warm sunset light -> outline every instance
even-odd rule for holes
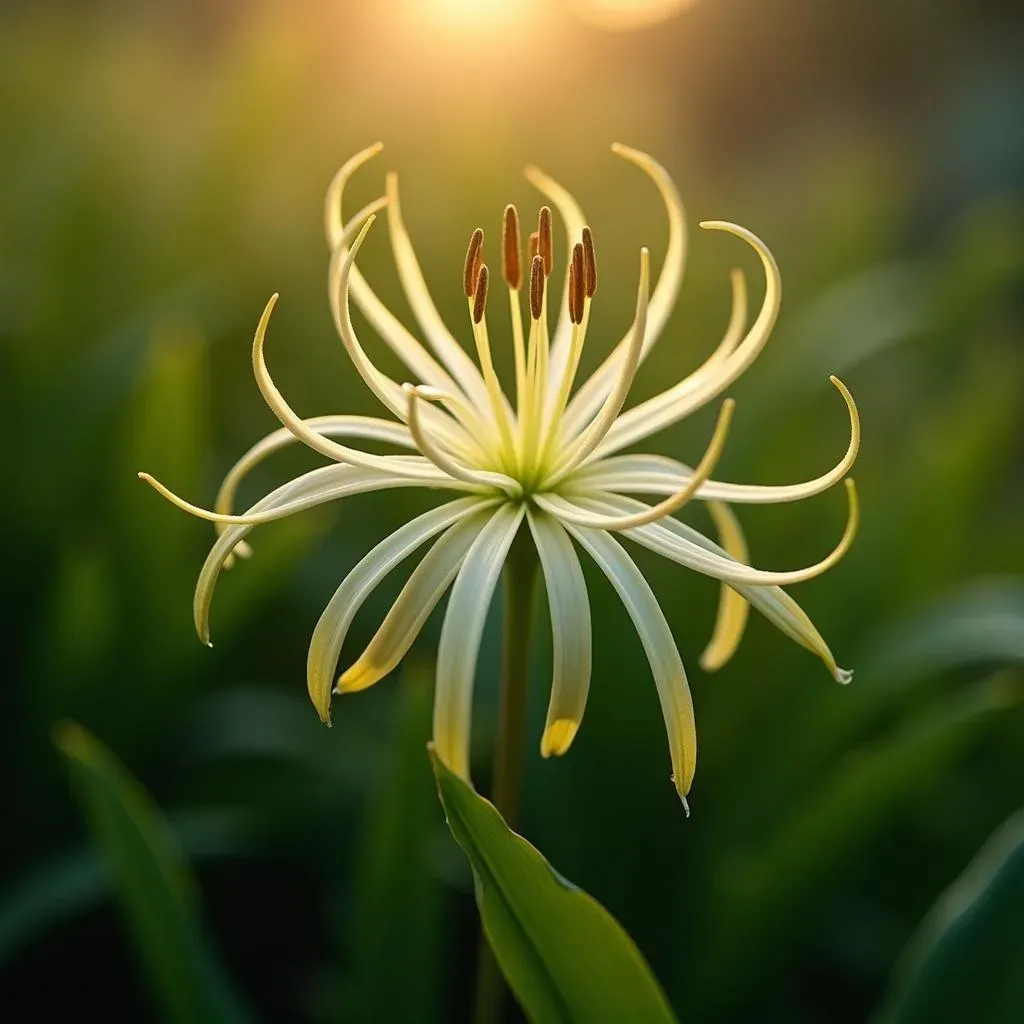
[[[500,30],[506,32],[513,28],[522,26],[535,6],[533,0],[407,0],[411,8],[416,11],[422,21],[451,29],[475,33]]]
[[[580,17],[602,28],[625,30],[647,26],[667,19],[681,10],[693,5],[697,0],[573,0],[573,8]]]

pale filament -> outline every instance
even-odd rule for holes
[[[526,356],[524,340],[524,333],[519,289],[508,287],[513,340],[516,393],[516,413],[519,424],[517,432],[517,437],[521,438],[521,423],[523,415],[523,402],[526,385]]]
[[[470,320],[491,411],[497,426],[501,441],[500,460],[503,470],[514,470],[516,459],[516,448],[507,411],[507,403],[494,367],[490,344],[485,309],[479,321],[475,320],[474,312],[475,300],[470,299]]]

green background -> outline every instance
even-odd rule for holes
[[[353,182],[351,208],[380,194],[384,169],[399,170],[404,213],[438,305],[464,342],[470,341],[460,283],[465,241],[479,223],[494,241],[508,200],[530,219],[539,200],[519,172],[533,161],[573,190],[594,226],[601,278],[584,362],[595,366],[630,322],[638,246],[649,244],[657,268],[667,234],[654,189],[608,150],[614,140],[650,151],[672,171],[692,218],[737,220],[768,241],[783,271],[783,315],[765,354],[730,392],[739,402],[720,478],[780,484],[823,473],[846,450],[846,415],[826,375],[838,373],[857,396],[865,431],[857,479],[864,521],[852,553],[827,576],[793,590],[856,681],[841,689],[816,660],[754,615],[736,659],[713,677],[696,665],[713,623],[718,584],[637,551],[690,668],[701,750],[688,821],[677,804],[654,686],[638,640],[608,584],[588,567],[595,628],[595,673],[585,722],[565,759],[539,759],[550,650],[543,616],[534,661],[523,831],[557,869],[608,907],[638,943],[683,1021],[863,1022],[880,1006],[896,960],[930,906],[1024,798],[1024,402],[1024,69],[1024,15],[995,0],[858,4],[804,0],[703,0],[658,26],[625,34],[595,30],[558,3],[513,3],[507,16],[458,25],[440,15],[441,0],[0,4],[0,378],[3,382],[0,526],[5,667],[0,712],[5,821],[0,857],[0,1014],[11,1019],[148,1019],[156,1013],[102,865],[89,844],[50,734],[58,720],[77,719],[118,754],[168,814],[198,877],[207,936],[258,1020],[463,1020],[470,1006],[477,926],[469,869],[445,828],[425,750],[436,617],[414,650],[414,670],[336,703],[333,730],[321,727],[304,691],[305,646],[318,614],[342,576],[372,544],[432,500],[413,491],[358,498],[255,532],[255,557],[223,577],[213,608],[214,651],[200,646],[191,627],[191,588],[213,531],[163,502],[134,477],[145,468],[194,501],[208,504],[233,458],[276,425],[252,382],[248,347],[266,297],[281,292],[267,353],[278,384],[301,413],[378,412],[333,335],[327,302],[321,197],[338,164],[379,137],[386,151]],[[759,298],[760,271],[738,241],[694,230],[681,302],[634,389],[643,398],[680,378],[713,349],[728,316],[728,268],[743,265]],[[784,569],[818,560],[842,532],[840,491],[796,505],[739,508],[756,565]],[[474,720],[474,778],[485,788],[496,712],[497,614],[485,637]],[[652,449],[694,463],[712,430],[711,409],[655,438]],[[410,325],[382,232],[368,241],[360,262],[380,293]],[[401,583],[385,584],[355,620],[345,653],[362,650]],[[314,460],[292,451],[261,468],[246,495],[257,496]],[[366,348],[394,376],[400,367],[364,326]],[[508,334],[492,314],[500,367],[509,367]],[[994,1007],[986,1020],[1021,1019]]]

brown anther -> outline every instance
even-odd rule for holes
[[[582,243],[576,243],[573,250],[569,273],[568,303],[570,319],[573,324],[582,324],[585,289],[585,257]]]
[[[530,292],[530,307],[532,320],[539,320],[542,313],[545,278],[543,260],[539,255],[534,255],[531,265]]]
[[[502,275],[507,284],[514,290],[518,291],[522,284],[522,271],[519,220],[515,205],[510,204],[505,208],[502,236]]]
[[[473,313],[472,315],[474,324],[479,324],[483,318],[485,310],[487,296],[489,272],[486,264],[480,262],[478,272],[476,278],[476,288],[474,298]]]
[[[588,226],[584,226],[582,230],[582,241],[584,261],[584,279],[585,291],[587,298],[592,298],[596,290],[596,279],[597,275],[596,260],[592,232]]]
[[[467,253],[464,268],[464,290],[467,298],[471,298],[475,295],[477,275],[481,264],[484,235],[482,230],[478,228],[472,234]]]
[[[528,257],[531,262],[539,254],[539,237],[538,232],[534,231],[529,235],[528,242]]]
[[[550,276],[553,268],[553,257],[551,209],[545,205],[540,211],[538,225],[538,253],[544,261],[545,276]]]

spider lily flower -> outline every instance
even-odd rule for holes
[[[588,380],[576,386],[598,279],[593,236],[575,199],[562,186],[532,167],[526,175],[547,200],[523,253],[518,212],[509,205],[502,221],[499,266],[511,316],[514,380],[506,391],[495,372],[486,315],[498,285],[486,260],[483,231],[472,235],[462,276],[475,360],[444,324],[431,298],[403,220],[396,176],[387,175],[385,194],[347,219],[342,214],[344,189],[353,173],[381,150],[377,144],[343,165],[327,192],[330,308],[346,354],[391,418],[331,414],[305,419],[292,409],[270,378],[264,350],[275,294],[258,322],[252,356],[257,386],[283,426],[252,447],[227,474],[212,512],[189,504],[144,473],[144,478],[178,506],[215,523],[219,535],[200,573],[193,607],[200,639],[209,644],[209,609],[220,570],[251,553],[245,538],[253,527],[356,493],[417,486],[454,493],[450,500],[412,519],[370,551],[341,582],[314,629],[307,660],[308,691],[321,718],[329,723],[332,693],[347,694],[371,686],[395,668],[446,591],[451,590],[440,636],[434,716],[435,749],[450,768],[468,779],[472,693],[484,621],[504,562],[517,532],[527,529],[536,547],[550,610],[554,665],[541,753],[545,756],[565,754],[583,718],[591,674],[591,619],[579,549],[607,576],[631,617],[650,663],[668,734],[674,784],[685,805],[697,761],[694,714],[687,678],[666,615],[623,544],[623,537],[722,583],[717,621],[701,662],[708,671],[724,665],[740,641],[751,604],[798,644],[817,654],[837,681],[850,680],[807,615],[782,587],[816,577],[838,562],[852,543],[858,520],[856,489],[846,476],[858,453],[860,426],[854,399],[838,378],[830,378],[847,406],[851,436],[847,452],[833,469],[810,481],[786,486],[735,484],[712,477],[730,425],[734,403],[725,398],[707,449],[694,467],[664,456],[620,453],[719,397],[753,362],[769,337],[780,306],[780,271],[764,243],[744,228],[717,220],[701,227],[734,236],[756,252],[766,275],[764,302],[750,324],[743,273],[732,272],[733,310],[719,346],[693,373],[663,393],[624,410],[637,368],[662,334],[681,284],[687,243],[685,212],[669,174],[648,155],[617,144],[612,151],[641,170],[657,188],[668,214],[669,240],[662,269],[651,288],[649,251],[640,250],[635,315],[623,338]],[[733,505],[799,501],[821,493],[846,478],[847,527],[830,555],[797,571],[770,571],[753,567]],[[388,310],[356,267],[356,256],[377,214],[385,210],[396,267],[425,345]],[[428,548],[366,649],[339,672],[339,658],[354,615],[382,578],[424,546]],[[233,512],[237,489],[246,475],[269,455],[298,440],[331,462],[281,485],[240,514]],[[358,338],[349,313],[352,301],[417,382],[401,384],[377,369]],[[705,502],[717,531],[716,542],[675,517],[691,500]],[[569,256],[560,267],[554,258],[551,206],[561,215]],[[380,456],[349,445],[353,442],[384,442],[400,452]],[[556,270],[563,280],[555,317],[551,315]]]

